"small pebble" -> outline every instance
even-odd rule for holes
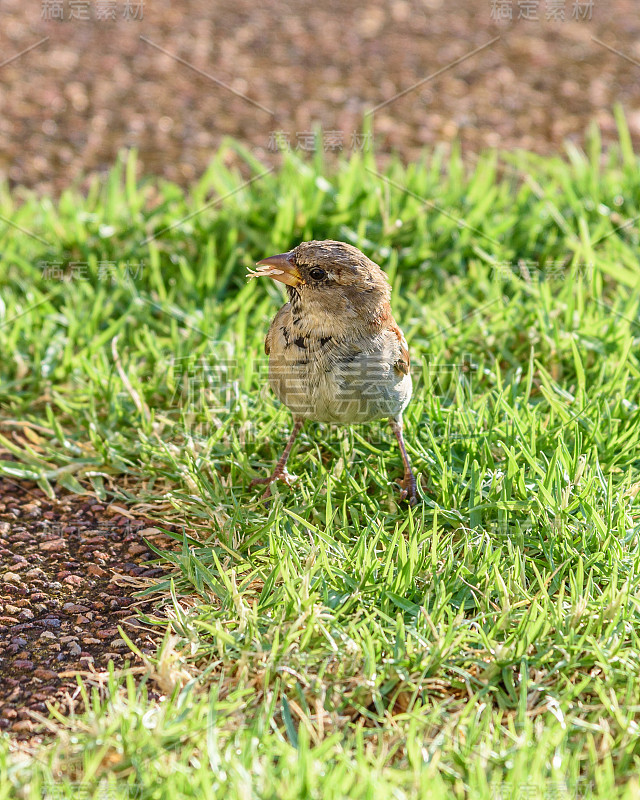
[[[40,567],[35,567],[25,572],[25,577],[32,578],[36,578],[45,576],[44,572]]]
[[[46,552],[58,552],[66,548],[66,543],[65,539],[61,538],[57,538],[57,539],[46,541],[40,545],[40,549]]]
[[[104,629],[99,630],[96,632],[96,636],[103,640],[108,639],[117,634],[117,628],[113,627],[109,627]]]
[[[58,676],[57,673],[51,670],[43,668],[37,668],[34,672],[34,676],[46,680],[57,679]]]
[[[27,720],[20,720],[12,725],[11,728],[12,731],[21,733],[24,732],[29,732],[33,730],[33,725],[31,721]]]
[[[64,583],[69,585],[78,586],[84,584],[84,579],[77,575],[69,575],[64,578]]]

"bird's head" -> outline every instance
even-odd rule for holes
[[[257,268],[249,277],[268,276],[285,284],[293,307],[323,329],[333,326],[365,325],[375,327],[379,319],[386,315],[389,303],[390,287],[385,273],[372,261],[354,246],[336,240],[303,242],[289,252],[265,258],[257,263]]]

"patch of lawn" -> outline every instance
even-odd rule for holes
[[[0,798],[20,797],[377,798],[636,797],[640,736],[640,367],[639,167],[621,120],[620,149],[602,154],[595,131],[587,154],[570,147],[565,158],[490,152],[472,164],[436,150],[418,164],[378,167],[372,153],[357,154],[328,174],[320,158],[305,163],[288,154],[280,170],[272,173],[232,142],[188,194],[171,184],[138,179],[132,154],[84,197],[69,191],[57,203],[4,190],[0,196],[0,439],[2,475],[128,501],[183,529],[181,553],[158,553],[175,566],[173,578],[155,587],[166,642],[143,675],[111,675],[104,692],[83,688],[86,710],[72,718],[53,717],[56,738],[33,752],[0,739]],[[343,429],[307,424],[289,462],[300,481],[265,508],[248,482],[267,473],[281,452],[291,420],[267,388],[263,337],[283,295],[270,281],[245,281],[245,270],[259,259],[314,237],[353,242],[384,268],[392,279],[394,311],[410,342],[416,390],[406,416],[406,444],[421,480],[423,501],[414,510],[397,503],[401,458],[384,423]],[[252,182],[224,166],[230,150],[243,155]],[[149,681],[164,693],[160,702],[147,697]]]

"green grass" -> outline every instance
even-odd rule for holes
[[[0,475],[36,480],[47,493],[56,485],[138,504],[183,531],[181,552],[158,554],[174,565],[173,578],[159,584],[157,620],[167,637],[145,676],[113,675],[104,693],[85,693],[86,710],[73,718],[52,718],[57,737],[28,754],[0,738],[0,797],[247,798],[638,797],[640,754],[640,367],[639,166],[621,119],[620,148],[603,154],[595,131],[586,154],[570,147],[564,157],[544,158],[525,153],[486,153],[476,163],[431,151],[420,164],[377,166],[372,153],[358,154],[329,172],[320,158],[303,164],[292,155],[272,174],[231,142],[187,194],[171,183],[137,179],[133,155],[83,197],[71,191],[55,202],[5,190],[0,195],[0,449]],[[379,424],[351,429],[308,424],[290,459],[299,480],[292,492],[279,490],[270,507],[258,504],[249,480],[266,474],[284,445],[291,419],[265,386],[263,339],[283,295],[271,281],[245,281],[245,267],[310,237],[352,241],[385,268],[394,283],[393,306],[411,349],[417,390],[406,415],[406,442],[421,481],[423,502],[412,510],[397,503],[401,461],[391,435]],[[234,150],[245,161],[244,177],[224,165]],[[51,278],[56,263],[73,279]],[[164,693],[159,701],[148,698],[149,685]]]

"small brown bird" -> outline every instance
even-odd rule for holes
[[[269,382],[276,395],[292,411],[294,423],[288,443],[272,474],[267,478],[253,480],[252,484],[268,484],[263,498],[269,497],[271,484],[280,478],[290,485],[293,478],[286,469],[287,458],[305,419],[331,423],[352,424],[387,417],[398,441],[404,464],[401,497],[417,503],[417,485],[404,444],[402,415],[411,398],[412,384],[407,343],[392,315],[390,304],[390,287],[385,273],[354,246],[337,241],[305,241],[289,252],[262,259],[248,277],[268,276],[286,285],[289,300],[276,315],[266,336],[265,351],[269,358]]]

